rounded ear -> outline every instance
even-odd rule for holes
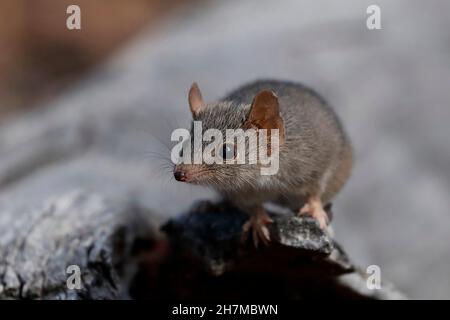
[[[193,115],[197,114],[203,109],[205,105],[202,96],[201,92],[196,82],[193,82],[191,86],[189,91],[188,98],[190,109]]]
[[[249,114],[245,123],[245,126],[249,128],[262,129],[279,129],[279,136],[282,144],[284,141],[284,123],[279,111],[279,104],[277,95],[273,91],[269,90],[262,90],[254,97]]]

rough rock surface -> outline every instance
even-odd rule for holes
[[[274,222],[270,225],[271,241],[269,246],[259,245],[256,249],[251,239],[242,240],[242,225],[249,217],[226,202],[215,204],[206,201],[199,203],[188,213],[171,220],[163,226],[162,230],[168,235],[170,252],[159,274],[162,287],[156,288],[157,292],[165,298],[192,299],[204,298],[211,299],[219,298],[248,299],[260,298],[271,299],[342,299],[346,298],[363,299],[404,299],[405,296],[388,283],[383,283],[380,289],[369,289],[366,281],[368,276],[356,267],[327,231],[321,230],[316,221],[308,217],[297,217],[291,212],[287,213],[273,208],[269,212]]]
[[[22,299],[26,298],[51,299],[108,299],[127,298],[127,277],[131,267],[131,251],[140,234],[150,236],[151,230],[144,215],[132,205],[108,201],[97,195],[80,192],[74,192],[60,197],[39,208],[12,213],[3,212],[0,216],[0,299]],[[68,269],[69,265],[79,267],[81,288],[75,288],[69,285],[76,283],[71,281],[70,276],[75,274],[73,270]]]
[[[227,271],[227,265],[233,265],[240,260],[242,256],[248,255],[248,251],[253,251],[254,245],[251,238],[244,240],[242,236],[242,226],[249,217],[227,203],[213,204],[206,201],[199,203],[192,208],[190,213],[171,220],[163,226],[162,230],[169,234],[173,244],[181,247],[201,259],[207,270],[214,274],[219,275]],[[286,214],[270,214],[275,222],[268,226],[271,234],[272,244],[278,244],[286,248],[295,248],[306,255],[311,252],[315,256],[328,256],[336,249],[330,237],[316,227],[316,222],[310,218],[301,218]],[[242,241],[247,242],[243,246]]]
[[[70,193],[48,202],[40,208],[2,215],[0,222],[0,299],[112,299],[135,298],[169,299],[240,298],[314,299],[323,298],[341,299],[346,298],[369,299],[403,299],[403,295],[390,285],[383,285],[381,290],[367,290],[365,274],[357,270],[337,243],[310,218],[301,218],[286,214],[270,212],[274,222],[270,227],[272,241],[270,246],[255,248],[251,241],[243,241],[241,237],[242,225],[248,217],[227,203],[214,204],[204,201],[193,207],[190,212],[169,221],[162,228],[166,238],[155,233],[148,219],[151,215],[143,212],[130,203],[106,200],[97,195],[79,191]],[[72,288],[74,271],[69,268],[74,266],[79,270],[80,288]],[[259,289],[264,283],[264,290]]]

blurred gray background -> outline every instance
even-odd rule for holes
[[[186,210],[194,199],[215,197],[211,190],[175,183],[165,160],[159,157],[167,153],[172,129],[190,124],[186,96],[191,82],[198,82],[207,101],[217,99],[241,84],[259,78],[271,78],[298,81],[310,86],[323,95],[337,110],[354,144],[356,162],[351,180],[334,202],[334,224],[337,237],[349,254],[363,268],[375,263],[381,267],[382,276],[395,284],[411,298],[450,299],[450,198],[450,125],[450,3],[446,1],[332,1],[301,1],[236,0],[232,1],[199,1],[178,7],[157,29],[143,31],[54,99],[27,113],[10,117],[0,123],[0,226],[2,213],[14,211],[19,217],[23,209],[40,205],[47,199],[77,189],[91,190],[112,198],[135,202],[139,205],[152,210],[160,221]],[[381,6],[382,30],[367,30],[366,25],[366,9],[371,3]]]

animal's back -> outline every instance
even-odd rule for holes
[[[287,189],[308,186],[322,189],[322,197],[324,202],[329,202],[334,195],[338,192],[348,178],[352,164],[352,152],[350,143],[336,114],[323,98],[313,90],[301,84],[292,82],[271,80],[260,80],[240,87],[229,94],[224,100],[233,101],[234,105],[249,105],[257,93],[265,89],[271,90],[278,96],[281,114],[285,127],[286,141],[280,151],[280,159],[279,184]],[[292,174],[301,171],[301,175]]]
[[[271,90],[279,97],[280,112],[285,124],[286,133],[289,138],[294,138],[301,133],[307,134],[311,131],[321,131],[331,129],[341,140],[347,139],[339,120],[334,111],[320,95],[313,90],[299,83],[286,81],[268,80],[259,80],[240,87],[229,94],[223,100],[233,101],[236,105],[243,104],[247,105],[251,103],[256,94],[262,90],[267,89]]]

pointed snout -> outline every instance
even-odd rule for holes
[[[182,182],[186,181],[186,175],[185,171],[180,168],[181,167],[175,166],[174,169],[174,178],[178,181],[182,181]]]

